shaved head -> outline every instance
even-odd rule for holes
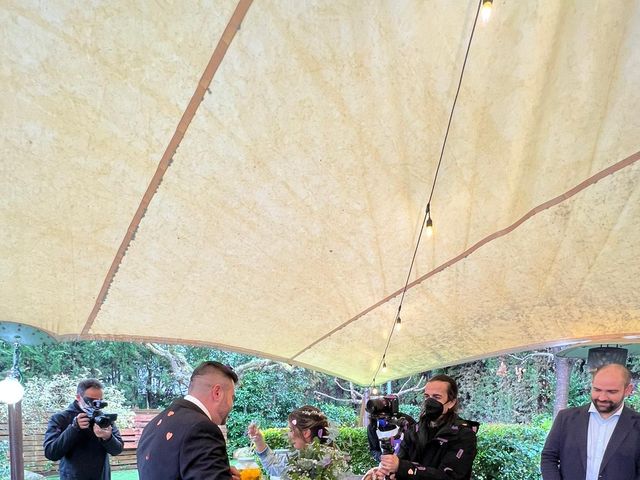
[[[624,366],[619,364],[614,363],[605,365],[597,369],[593,376],[594,381],[599,374],[615,375],[619,374],[623,380],[625,387],[631,384],[631,374],[629,370]]]

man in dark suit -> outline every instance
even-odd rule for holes
[[[240,478],[238,470],[229,465],[224,437],[218,425],[224,425],[233,405],[235,386],[238,380],[236,373],[229,367],[213,360],[203,363],[195,369],[191,377],[187,395],[182,399],[177,400],[157,416],[145,427],[140,439],[137,451],[137,464],[139,480],[236,480]]]
[[[542,452],[541,468],[543,480],[640,480],[640,414],[624,405],[624,399],[633,392],[630,372],[623,365],[611,364],[599,368],[593,376],[591,393],[592,403],[581,407],[567,409],[560,412],[554,422]]]

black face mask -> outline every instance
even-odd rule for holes
[[[444,407],[442,403],[435,399],[430,397],[425,400],[423,404],[422,412],[421,417],[429,421],[434,421],[440,417],[443,413]]]

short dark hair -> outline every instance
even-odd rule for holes
[[[455,400],[458,398],[458,389],[457,382],[451,377],[447,375],[443,374],[438,374],[428,380],[427,383],[430,383],[436,381],[447,383],[447,393],[448,401]]]
[[[97,389],[102,390],[104,389],[103,385],[99,380],[95,379],[85,379],[80,381],[77,387],[77,394],[83,397],[87,389],[93,388]]]
[[[195,377],[202,376],[210,373],[217,372],[222,373],[226,377],[232,380],[235,385],[238,381],[238,376],[235,372],[232,367],[223,364],[217,361],[205,361],[195,368],[192,374],[190,379],[190,383],[192,383]]]

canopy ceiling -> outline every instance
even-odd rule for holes
[[[421,240],[402,307],[402,329],[392,336],[386,356],[387,372],[377,374],[421,227],[477,7],[476,1],[396,0],[159,2],[120,0],[106,2],[5,0],[0,7],[1,104],[0,215],[0,320],[33,325],[61,339],[107,339],[198,344],[245,352],[301,365],[367,384],[507,351],[593,339],[611,339],[640,334],[640,2],[527,1],[495,0],[491,22],[477,25],[431,204],[435,234]]]

